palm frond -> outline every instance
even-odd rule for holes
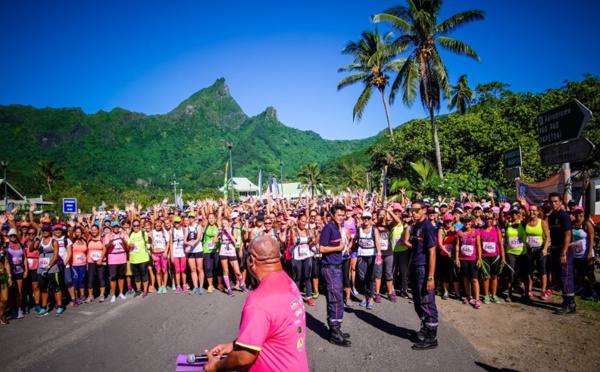
[[[477,54],[472,47],[461,41],[454,39],[446,37],[438,37],[437,40],[438,44],[444,49],[459,55],[464,55],[472,58],[480,62],[480,58]]]
[[[368,77],[368,73],[364,72],[365,73],[361,73],[349,76],[343,79],[338,83],[337,88],[338,91],[361,80],[363,80],[367,75]]]
[[[360,121],[365,108],[372,95],[372,87],[371,85],[367,85],[361,94],[353,109],[353,120]]]
[[[485,20],[485,12],[478,10],[469,10],[454,15],[449,18],[436,26],[435,31],[438,35],[445,35],[459,28],[464,25],[473,21],[481,20]]]

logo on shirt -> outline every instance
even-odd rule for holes
[[[297,318],[301,313],[302,315],[303,310],[301,307],[300,309],[296,310],[295,315]]]
[[[296,308],[297,307],[299,303],[298,300],[294,300],[290,305],[290,306],[292,310]]]
[[[294,321],[294,325],[299,325],[301,323],[300,319],[297,319]]]
[[[304,341],[302,337],[298,339],[297,344],[297,350],[299,351],[303,351]]]

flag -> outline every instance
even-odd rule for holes
[[[529,204],[538,204],[548,199],[548,194],[552,192],[557,192],[562,195],[565,183],[565,172],[563,168],[557,174],[539,183],[526,183],[518,179],[516,181],[517,195],[524,197]]]
[[[273,190],[272,189],[272,176],[269,176],[268,179],[268,185],[267,190],[268,194],[272,194]]]
[[[275,177],[272,178],[272,182],[273,192],[274,196],[278,196],[279,194],[279,188],[278,183]]]
[[[382,202],[385,202],[387,195],[387,166],[385,166],[382,170],[382,183],[381,194]]]
[[[258,182],[259,194],[259,202],[262,202],[262,198],[263,180],[263,176],[262,169],[260,169],[259,172]]]
[[[226,162],[225,172],[224,177],[223,194],[223,198],[227,199],[226,198],[228,197],[228,180],[227,176],[228,166],[228,162]]]

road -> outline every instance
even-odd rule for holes
[[[56,317],[53,312],[40,320],[31,314],[24,319],[0,327],[0,371],[174,371],[174,359],[178,353],[200,353],[218,343],[232,341],[236,336],[245,295],[238,291],[233,299],[220,292],[201,295],[175,294],[169,290],[167,294],[152,294],[145,298],[129,298],[123,301],[86,304],[76,308],[68,308],[62,317]],[[419,323],[412,306],[406,299],[399,299],[399,303],[392,303],[384,299],[373,311],[364,310],[354,303],[354,308],[345,314],[343,330],[351,334],[352,348],[342,348],[329,344],[326,338],[326,301],[321,295],[315,307],[307,307],[307,340],[306,344],[311,371],[354,371],[358,370],[405,371],[445,371],[449,370],[470,371],[496,370],[482,363],[482,358],[468,341],[442,318],[438,336],[440,345],[436,350],[412,351],[409,332],[418,328]]]

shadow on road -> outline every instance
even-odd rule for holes
[[[329,339],[329,333],[328,328],[325,323],[324,323],[312,316],[309,312],[305,312],[306,316],[306,325],[308,329],[309,329],[324,339],[327,340]]]
[[[368,324],[384,332],[394,336],[412,341],[414,341],[414,331],[403,327],[400,327],[385,320],[380,318],[372,313],[367,311],[357,310],[353,311],[356,316]]]
[[[475,364],[486,371],[493,372],[520,372],[517,370],[506,368],[499,368],[491,366],[482,362],[476,361],[475,360]]]

